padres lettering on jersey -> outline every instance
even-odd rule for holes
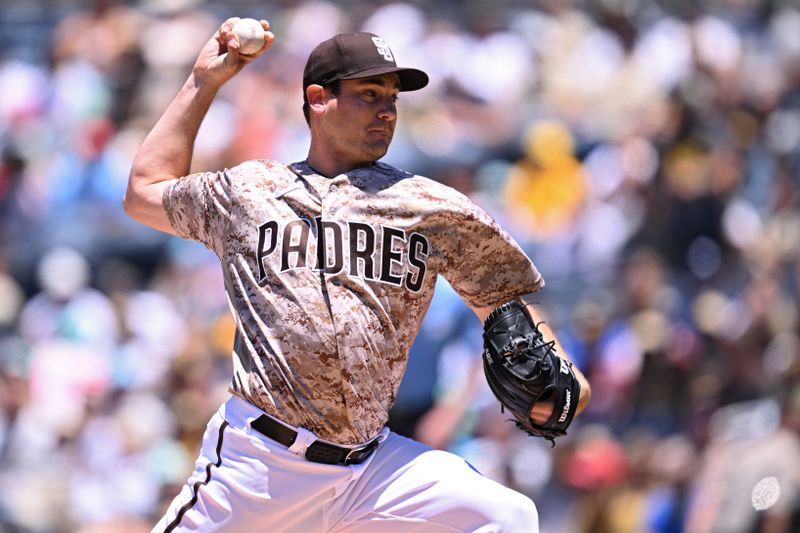
[[[284,224],[273,219],[258,226],[258,243],[256,253],[259,271],[259,283],[267,277],[264,261],[275,252],[280,258],[280,272],[305,268],[334,275],[346,270],[349,277],[402,286],[417,293],[422,287],[427,270],[426,262],[430,246],[428,240],[418,232],[408,233],[404,230],[385,225],[373,225],[352,221],[342,223],[335,221],[323,221],[321,217],[316,217],[313,222],[306,219],[294,220]],[[316,249],[313,266],[309,260],[309,254],[311,249]]]

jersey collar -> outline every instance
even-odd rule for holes
[[[296,175],[306,178],[313,177],[317,177],[333,181],[349,181],[349,179],[360,175],[367,171],[373,170],[376,166],[378,164],[374,162],[368,165],[354,169],[331,178],[329,178],[321,174],[310,165],[307,160],[293,163],[288,166]]]

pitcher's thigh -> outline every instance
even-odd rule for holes
[[[483,476],[463,459],[451,453],[435,450],[409,439],[393,435],[385,444],[358,483],[357,489],[348,514],[340,523],[341,528],[336,530],[348,533],[374,531],[467,532],[538,533],[538,514],[534,503],[527,497]]]
[[[249,521],[258,516],[259,487],[255,484],[242,485],[236,481],[241,477],[241,460],[230,453],[232,447],[236,447],[236,438],[232,430],[218,413],[209,422],[202,442],[200,454],[196,462],[194,471],[178,495],[174,498],[165,514],[153,529],[153,532],[216,531],[244,531]],[[266,478],[267,470],[260,473]]]
[[[272,450],[259,445],[241,428],[230,426],[216,414],[209,423],[195,471],[153,531],[162,532],[239,532],[268,531],[275,533],[302,531],[321,531],[323,522],[323,504],[334,492],[327,487],[331,481],[330,476],[312,476],[304,483],[297,483],[301,476],[294,469],[309,470],[310,464],[284,450]]]

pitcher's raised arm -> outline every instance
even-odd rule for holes
[[[144,141],[134,158],[123,203],[124,210],[136,221],[164,232],[175,234],[168,220],[162,201],[163,190],[173,181],[189,173],[194,144],[200,125],[220,87],[268,49],[274,40],[274,35],[269,31],[269,23],[265,20],[260,21],[264,34],[264,43],[260,50],[248,55],[240,54],[239,50],[240,44],[232,28],[241,19],[234,17],[225,21],[202,48],[188,78]]]

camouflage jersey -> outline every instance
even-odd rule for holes
[[[364,443],[384,427],[406,367],[409,351],[433,295],[436,276],[441,273],[470,307],[493,307],[519,295],[535,291],[544,284],[538,271],[509,235],[463,194],[434,181],[377,162],[332,178],[321,176],[305,162],[289,164],[254,159],[222,172],[194,174],[180,179],[166,189],[163,199],[170,222],[180,236],[202,242],[220,258],[237,331],[233,354],[234,375],[230,391],[289,424],[304,427],[323,439],[344,444]]]

